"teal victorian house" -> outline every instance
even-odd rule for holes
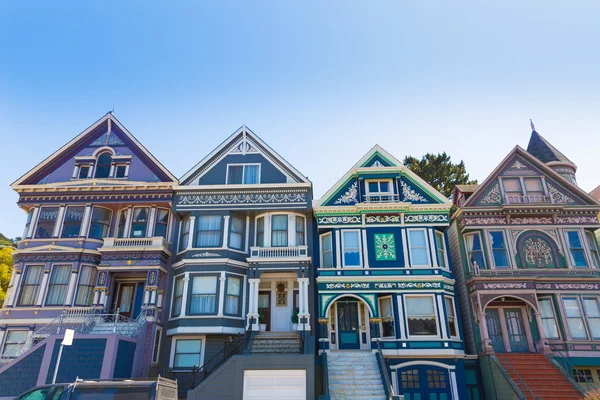
[[[315,202],[314,209],[318,229],[319,255],[314,261],[317,266],[318,306],[320,331],[319,348],[329,372],[328,387],[331,398],[353,398],[359,395],[404,395],[406,399],[467,399],[463,342],[454,289],[455,280],[451,269],[445,232],[449,222],[450,201],[379,146],[375,146],[320,199]],[[367,368],[369,360],[381,371],[369,377],[356,371]],[[475,377],[474,370],[468,375]]]

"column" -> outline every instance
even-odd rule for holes
[[[80,237],[87,237],[89,231],[91,215],[92,208],[91,204],[86,204],[84,212],[84,214],[80,231]]]
[[[152,206],[150,210],[149,216],[148,219],[147,237],[151,238],[152,237],[154,236],[155,227],[156,223],[156,210],[157,212],[156,206]]]
[[[126,218],[123,236],[124,238],[128,238],[130,237],[130,233],[132,214],[133,210],[132,207],[128,207],[125,212],[126,212]]]
[[[45,269],[41,284],[39,290],[38,297],[36,302],[36,306],[41,306],[43,302],[44,296],[46,292],[47,285],[49,276],[49,270]]]
[[[227,250],[228,246],[229,229],[230,221],[230,215],[226,215],[222,218],[224,218],[223,227],[224,227],[223,234],[223,239],[222,248]]]
[[[441,327],[441,335],[442,339],[449,339],[448,331],[446,323],[446,315],[447,309],[444,313],[443,310],[445,310],[444,306],[443,295],[436,295],[436,299],[438,304],[438,309],[440,310],[438,318],[439,318],[439,322]]]
[[[250,217],[248,216],[246,217],[245,232],[245,236],[244,240],[245,246],[245,252],[248,253],[249,251],[250,236],[249,232],[250,226]]]
[[[248,325],[250,322],[250,318],[254,318],[254,323],[252,326],[253,331],[259,331],[258,322],[258,292],[260,279],[248,279],[249,287],[249,304],[248,321]]]
[[[433,231],[435,229],[428,228],[427,230],[429,238],[429,243],[428,250],[431,255],[432,263],[432,265],[434,268],[439,266],[437,258],[437,246],[435,242],[435,239]]]
[[[37,222],[37,218],[39,213],[39,205],[36,205],[33,210],[32,213],[33,213],[30,222],[29,228],[26,234],[26,238],[30,238],[32,237],[34,233],[34,229]]]
[[[296,228],[296,219],[295,215],[291,214],[289,215],[288,216],[288,246],[291,247],[296,246],[296,240],[295,236]]]
[[[184,281],[183,291],[182,306],[181,312],[180,316],[185,316],[187,313],[187,302],[189,286],[189,272],[185,272],[183,281]]]
[[[541,352],[546,353],[550,353],[550,347],[546,337],[541,316],[541,312],[534,312],[539,333],[540,339],[538,347],[538,351]]]
[[[217,316],[221,318],[224,314],[225,294],[225,287],[226,279],[225,272],[221,270],[221,274],[219,278],[220,283],[219,286],[219,297],[218,312]]]
[[[18,270],[14,269],[13,276],[11,280],[12,284],[9,285],[9,289],[6,300],[6,306],[10,306],[10,307],[14,306],[15,297],[19,287],[22,275],[22,270]]]
[[[54,230],[52,236],[53,238],[57,238],[60,234],[60,230],[62,225],[63,218],[65,211],[65,205],[60,205],[55,223],[54,228]]]
[[[93,176],[94,168],[94,164],[92,163],[89,164],[88,174],[87,178],[92,178]]]
[[[362,236],[362,240],[363,260],[363,267],[365,268],[369,268],[369,260],[368,249],[367,234],[366,229],[361,229]],[[364,213],[363,216],[364,218]]]
[[[298,316],[299,320],[299,324],[298,329],[301,330],[310,331],[310,316],[308,302],[308,292],[309,278],[298,278],[299,286],[299,312]],[[303,319],[305,323],[302,324]]]
[[[79,169],[80,168],[78,164],[76,164],[74,169],[73,171],[72,178],[74,179],[78,177]]]
[[[267,214],[264,218],[264,247],[271,247],[271,214]]]
[[[114,177],[115,163],[113,162],[112,161],[109,173],[109,178],[110,178]]]
[[[488,334],[486,315],[484,312],[480,311],[479,314],[479,324],[480,332],[482,340],[482,351],[487,354],[494,352],[491,345],[491,341],[489,338],[489,332]]]
[[[72,271],[70,279],[65,303],[65,306],[71,306],[73,303],[73,298],[75,291],[75,286],[76,286],[78,270],[74,268]]]
[[[190,216],[190,221],[188,239],[188,244],[187,242],[186,250],[190,250],[193,246],[193,241],[195,230],[195,216],[191,215],[193,216]]]

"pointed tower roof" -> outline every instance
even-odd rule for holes
[[[532,123],[532,132],[530,140],[527,149],[528,152],[533,155],[541,161],[545,163],[554,162],[567,162],[573,164],[565,155],[558,150],[550,143],[538,133],[535,129]]]

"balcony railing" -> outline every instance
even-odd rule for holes
[[[390,193],[379,193],[377,194],[369,194],[363,195],[363,202],[368,203],[386,203],[399,202],[399,195]]]
[[[105,238],[103,243],[102,249],[111,248],[117,248],[140,247],[151,247],[164,248],[168,247],[168,242],[162,237],[153,237],[149,238]]]
[[[308,246],[296,246],[294,247],[251,247],[250,258],[287,258],[308,257]]]
[[[552,203],[550,196],[540,195],[528,195],[524,196],[518,195],[506,195],[505,198],[505,204],[515,204],[538,203]]]

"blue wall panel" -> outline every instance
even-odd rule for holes
[[[37,381],[46,345],[46,343],[39,348],[17,363],[0,374],[0,397],[16,396],[36,386]]]
[[[100,378],[105,349],[107,343],[107,339],[74,339],[73,345],[64,347],[60,364],[57,376],[57,382],[72,382],[78,377],[84,379],[96,379]],[[57,340],[54,345],[54,349],[50,363],[49,370],[46,383],[51,383],[54,370],[60,346],[61,340]]]
[[[115,363],[115,367],[113,377],[116,378],[131,378],[132,369],[135,355],[136,343],[123,340],[120,340],[118,346],[117,351],[117,355]]]

